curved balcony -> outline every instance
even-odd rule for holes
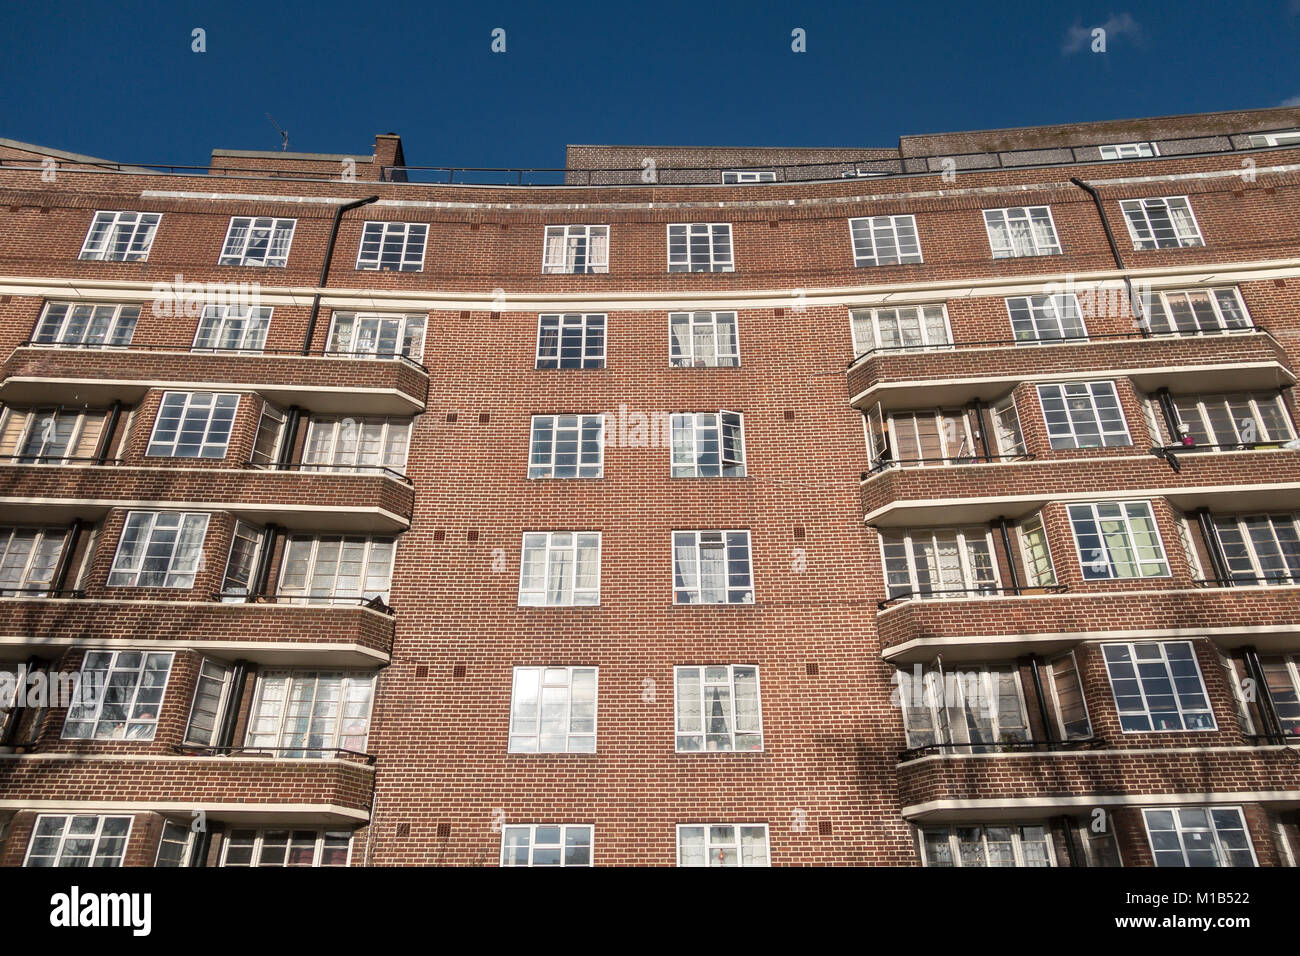
[[[1072,376],[1084,371],[1131,378],[1138,388],[1148,393],[1162,387],[1204,393],[1220,391],[1273,390],[1295,383],[1284,348],[1262,327],[1246,331],[1198,336],[1163,335],[1143,337],[1137,333],[1035,344],[1005,340],[956,343],[950,347],[878,349],[858,357],[848,368],[848,384],[852,405],[865,410],[879,402],[885,410],[960,405],[974,400],[995,401],[1022,380],[1053,374]]]
[[[193,352],[164,347],[88,348],[25,344],[15,349],[0,371],[0,402],[11,404],[61,403],[74,393],[78,403],[101,406],[117,401],[134,406],[150,388],[205,389],[220,387],[255,390],[280,405],[298,405],[319,414],[412,415],[424,411],[429,381],[427,370],[406,358],[364,358],[270,350],[254,354],[228,350]]]

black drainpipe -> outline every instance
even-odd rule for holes
[[[1256,648],[1252,645],[1241,648],[1249,674],[1255,683],[1256,691],[1255,697],[1268,742],[1272,744],[1286,744],[1286,739],[1282,731],[1281,722],[1269,691]]]
[[[264,529],[257,562],[246,601],[250,603],[255,602],[257,598],[265,596],[270,571],[272,556],[276,541],[278,526],[269,523]]]
[[[345,212],[378,201],[379,197],[375,195],[336,207],[335,213],[318,284],[318,290],[314,296],[301,355],[310,355],[312,341],[322,295],[320,290],[325,286],[342,217]]]
[[[1068,858],[1072,868],[1085,867],[1085,862],[1081,856],[1075,842],[1073,828],[1073,822],[1069,816],[1063,816],[1058,819],[1062,830]]]
[[[1182,434],[1179,427],[1181,423],[1177,411],[1167,387],[1162,387],[1155,393],[1170,435],[1172,444],[1181,444]]]
[[[81,518],[74,518],[66,536],[51,583],[51,593],[56,596],[65,590],[70,571],[73,554],[77,546],[84,523]]]
[[[122,405],[120,400],[114,402],[111,408],[109,417],[107,421],[96,452],[95,465],[105,465],[109,459],[109,452],[120,417]]]
[[[296,442],[301,413],[301,409],[294,404],[287,409],[283,435],[277,461],[277,468],[283,468],[291,463]]]
[[[1151,335],[1144,320],[1139,302],[1134,294],[1132,282],[1129,277],[1098,191],[1092,186],[1076,177],[1071,177],[1070,182],[1087,192],[1092,198],[1103,227],[1114,261],[1123,274],[1122,277],[1129,300],[1131,311],[1138,323],[1139,330],[1144,338]]]
[[[1207,508],[1201,507],[1196,510],[1197,524],[1214,569],[1216,581],[1220,583],[1226,583],[1231,579],[1225,556],[1223,554]]]
[[[1018,594],[1020,590],[1020,583],[1016,569],[1008,527],[1008,520],[1003,516],[999,516],[996,520],[999,528],[1007,563],[1007,570],[1012,592]]]
[[[1040,669],[1040,657],[1035,654],[1029,658],[1034,689],[1038,700],[1039,711],[1047,741],[1051,743],[1056,743],[1056,736],[1047,704]]]

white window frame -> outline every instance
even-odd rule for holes
[[[512,668],[510,707],[507,720],[508,753],[517,754],[573,753],[592,754],[597,752],[599,698],[599,668],[595,666],[572,665],[558,667],[536,666],[516,666]],[[555,690],[563,688],[564,747],[542,749],[543,725],[545,718],[545,698],[547,689]],[[517,705],[521,675],[535,674],[537,694],[535,705],[527,718],[535,723],[534,732],[519,732],[516,727]],[[574,678],[580,671],[584,676],[590,671],[591,692],[589,729],[580,729],[587,718],[574,715]],[[519,746],[520,740],[532,740],[532,746]]]
[[[706,311],[669,312],[669,367],[739,367],[741,363],[739,341],[739,329],[738,312],[734,311]],[[734,349],[724,355],[719,350],[719,320],[720,316],[730,316]],[[712,360],[706,355],[697,355],[696,344],[696,329],[706,327],[711,328]],[[689,354],[678,352],[679,343],[673,334],[673,326],[684,322],[687,329],[686,342],[689,348]],[[708,316],[708,321],[701,321],[701,316]]]
[[[201,662],[195,684],[195,689],[186,723],[183,739],[183,745],[207,747],[214,744],[220,731],[222,719],[225,712],[233,682],[233,666],[205,657]],[[200,735],[194,723],[203,696],[199,691],[205,685],[217,684],[212,719],[212,727],[206,736]]]
[[[518,603],[519,607],[567,607],[572,606],[591,607],[600,605],[601,550],[603,534],[599,531],[525,531],[522,538]],[[591,548],[592,537],[595,545],[595,585],[578,588],[578,568],[581,550]],[[544,582],[542,590],[527,586],[528,557],[530,550],[540,550]],[[568,564],[555,565],[555,555],[567,554]],[[563,581],[555,582],[551,576],[557,572],[563,574]],[[558,592],[559,600],[550,599]],[[568,543],[563,543],[563,538],[568,538]]]
[[[1147,250],[1198,247],[1206,245],[1188,197],[1184,195],[1121,200],[1120,205],[1135,250]],[[1163,209],[1163,213],[1173,231],[1172,242],[1157,235],[1151,216],[1153,211]],[[1181,203],[1188,218],[1191,222],[1192,232],[1181,230],[1173,212],[1176,203]]]
[[[528,476],[529,480],[562,479],[598,479],[603,477],[606,418],[603,414],[549,414],[531,416],[529,443]],[[557,460],[562,453],[561,449],[572,445],[573,465],[558,465]],[[594,427],[596,447],[593,461],[588,447],[590,430]],[[544,441],[539,433],[540,429],[549,429],[549,440]]]
[[[1062,740],[1089,739],[1093,734],[1093,723],[1087,700],[1087,695],[1083,685],[1083,673],[1079,666],[1077,655],[1072,648],[1049,658],[1045,661],[1046,682],[1050,689],[1052,703],[1053,717]],[[1078,690],[1083,713],[1083,719],[1087,724],[1087,732],[1081,735],[1077,734],[1072,736],[1066,726],[1055,664],[1066,657],[1070,659],[1074,674],[1075,683]]]
[[[1207,733],[1217,731],[1217,720],[1194,643],[1186,640],[1166,641],[1106,641],[1101,644],[1102,658],[1117,717],[1123,734]],[[1175,713],[1180,725],[1176,727],[1157,727],[1146,680],[1138,666],[1139,659],[1149,667],[1159,663],[1163,672],[1149,679],[1168,683],[1171,693],[1157,695],[1172,698],[1173,712],[1161,710],[1161,714]],[[1184,647],[1194,668],[1198,689],[1189,693],[1180,689],[1169,656],[1169,648],[1174,646]],[[1141,711],[1122,709],[1116,680],[1134,681],[1137,693],[1123,695],[1140,699]],[[1127,649],[1128,660],[1112,660],[1106,652],[1111,648]],[[1137,656],[1137,647],[1158,648],[1159,658]],[[1197,695],[1204,701],[1204,707],[1184,706],[1183,697]],[[1117,676],[1111,665],[1128,667],[1133,671],[1134,677]],[[1124,727],[1126,718],[1144,718],[1146,727]],[[1189,726],[1190,718],[1208,719],[1208,726]],[[1184,675],[1184,679],[1190,679],[1191,675]]]
[[[672,223],[667,226],[667,269],[669,273],[735,272],[735,251],[732,223],[689,223]],[[701,261],[699,269],[692,256],[691,243],[693,236],[706,235],[708,242],[708,262]],[[679,230],[685,256],[678,256],[674,262],[674,230]],[[725,235],[726,252],[720,251],[719,246]]]
[[[976,598],[997,595],[1002,581],[997,551],[993,543],[991,530],[986,528],[967,527],[963,528],[901,529],[889,529],[893,534],[877,534],[886,596],[892,600],[888,557],[886,553],[886,537],[897,538],[899,532],[905,549],[908,579],[908,594],[898,596],[899,600],[931,600]],[[921,591],[914,547],[915,541],[928,539],[937,554],[940,533],[954,535],[960,565],[963,588],[955,592],[943,587],[926,592]],[[969,541],[981,540],[987,549],[992,579],[983,583],[975,577]],[[936,583],[945,584],[936,576]],[[978,532],[979,537],[968,532]]]
[[[376,598],[387,605],[392,584],[393,569],[396,563],[397,537],[390,535],[314,534],[290,534],[285,542],[279,578],[275,594],[277,600],[282,603],[301,604],[365,603]],[[345,546],[362,544],[363,554],[357,579],[359,584],[356,594],[339,592],[338,581]],[[316,580],[322,542],[339,544],[338,556],[328,592],[319,592],[312,586]],[[310,542],[303,573],[303,586],[291,588],[285,584],[290,570],[290,551],[299,542]],[[385,585],[381,590],[366,587],[376,568],[386,571],[381,577]],[[382,545],[389,545],[387,566],[374,564],[377,550],[382,552]]]
[[[1220,334],[1254,331],[1255,325],[1237,286],[1191,289],[1170,289],[1148,294],[1143,297],[1144,323],[1153,336],[1169,335],[1174,336]],[[1176,296],[1183,299],[1189,313],[1198,325],[1195,329],[1183,329],[1178,326],[1171,303]],[[1215,327],[1203,328],[1199,321],[1202,316],[1197,314],[1191,304],[1191,298],[1204,296],[1214,317]],[[1224,295],[1232,297],[1236,308],[1245,324],[1231,324],[1223,300]],[[1152,320],[1157,314],[1163,328],[1157,328]]]
[[[248,717],[244,746],[253,753],[265,751],[278,758],[307,759],[332,759],[338,749],[363,754],[368,743],[378,682],[376,672],[351,669],[278,668],[259,671]],[[332,716],[319,714],[322,707],[320,685],[323,680],[337,680],[338,693]],[[319,719],[333,720],[333,734],[318,747],[307,747],[313,737],[325,735],[312,732],[313,724]],[[279,680],[283,697],[277,700],[267,700],[266,695],[269,684]],[[364,713],[345,714],[348,704],[364,703]],[[360,750],[343,746],[349,739],[361,737]],[[304,716],[295,712],[295,705],[310,702]],[[305,698],[295,691],[306,686],[311,689],[311,698]],[[356,689],[365,692],[362,701],[354,699]]]
[[[394,360],[405,358],[418,364],[422,362],[429,321],[425,314],[360,312],[342,310],[332,313],[326,353],[326,357],[362,360]],[[373,348],[358,349],[341,346],[356,346],[360,323],[375,323]],[[397,322],[394,351],[380,351],[380,331],[384,323]],[[351,325],[344,341],[344,323]]]
[[[1028,517],[1015,528],[1028,587],[1054,587],[1058,582],[1044,521],[1041,512]],[[1036,528],[1042,543],[1042,550],[1046,563],[1046,572],[1039,572],[1040,563],[1032,559],[1033,552],[1028,537]]]
[[[1177,418],[1181,424],[1189,426],[1187,434],[1191,434],[1190,425],[1198,426],[1201,433],[1209,438],[1208,446],[1199,444],[1193,447],[1219,453],[1228,452],[1247,447],[1285,443],[1296,437],[1287,406],[1280,393],[1237,392],[1206,395],[1182,395],[1173,397]],[[1222,435],[1210,415],[1210,403],[1223,406],[1229,414],[1233,431],[1232,435]],[[1244,417],[1239,418],[1232,414],[1231,405],[1247,405],[1250,411],[1250,422],[1255,425],[1256,437],[1248,442],[1242,435]],[[1268,424],[1260,411],[1263,406],[1271,406],[1276,414],[1275,421],[1282,424],[1285,432],[1277,438],[1268,433]],[[1195,414],[1196,421],[1187,421],[1190,414]]]
[[[501,826],[502,832],[499,865],[503,867],[523,866],[530,867],[589,867],[594,866],[594,825],[589,823],[579,824],[538,824],[506,823]],[[547,849],[554,847],[560,851],[559,862],[555,864],[535,863],[535,852],[538,848],[537,831],[555,829],[560,831],[558,844],[542,844]],[[528,853],[528,862],[522,864],[507,861],[507,842],[510,831],[528,831],[527,847]],[[586,830],[586,842],[575,845],[587,847],[587,863],[568,863],[565,854],[569,831]]]
[[[366,221],[363,226],[355,269],[361,271],[422,272],[428,245],[429,229],[427,223],[384,221]],[[385,255],[391,245],[397,253],[397,267],[385,266]],[[418,239],[412,233],[419,233]],[[368,244],[373,245],[372,249],[367,248]],[[418,254],[414,251],[418,246]]]
[[[850,309],[850,323],[855,357],[884,349],[892,352],[938,350],[950,350],[954,348],[950,322],[945,303],[925,305],[859,309]],[[881,330],[882,318],[894,324],[893,338],[897,339],[898,345],[885,345]],[[868,343],[861,341],[860,326],[868,320],[872,341]],[[940,317],[943,324],[943,339],[939,340],[935,338],[936,324]]]
[[[1121,160],[1125,159],[1158,157],[1160,154],[1158,144],[1150,141],[1100,145],[1098,148],[1102,160]]]
[[[1247,585],[1300,585],[1300,563],[1293,567],[1286,559],[1283,539],[1278,532],[1285,528],[1295,539],[1300,539],[1300,515],[1292,513],[1251,513],[1247,514],[1213,515],[1212,520],[1216,541],[1228,566],[1228,580],[1232,581],[1236,575],[1248,570],[1250,574],[1245,577],[1256,579],[1242,582]],[[1262,520],[1266,521],[1271,541],[1288,570],[1270,569],[1266,575],[1259,548],[1260,544],[1247,522]],[[1241,553],[1233,546],[1231,555],[1228,543],[1224,542],[1222,525],[1229,524],[1241,540]],[[1241,567],[1242,558],[1249,562],[1250,568]],[[1232,562],[1238,564],[1236,568],[1231,567]]]
[[[120,349],[130,346],[141,310],[139,305],[105,303],[52,301],[46,303],[32,335],[31,345],[42,347],[94,347],[108,349]],[[68,334],[75,318],[80,322],[79,338],[69,339]],[[92,330],[100,333],[88,341]]]
[[[290,218],[231,216],[219,261],[219,265],[279,268],[286,268],[297,220]],[[261,254],[250,254],[249,246],[261,246]]]
[[[402,475],[406,466],[413,425],[411,418],[397,417],[347,417],[324,416],[310,418],[302,451],[302,471],[374,474],[388,470]]]
[[[189,825],[166,819],[164,825],[155,854],[154,867],[189,867],[194,846],[194,832]],[[178,861],[174,864],[162,862],[163,850],[169,845],[182,847]],[[175,833],[178,829],[183,835],[183,839],[176,839]]]
[[[912,749],[938,748],[941,753],[988,753],[1001,751],[1007,744],[1024,743],[1032,738],[1029,712],[1018,668],[1015,664],[958,663],[949,668],[941,666],[927,668],[923,671],[921,688],[914,687],[911,675],[900,675],[899,684],[907,746]],[[1001,692],[1005,677],[1013,691],[1020,724],[1014,727],[1003,726],[1003,696]],[[912,727],[912,719],[918,710],[928,716],[929,727]],[[972,716],[982,717],[988,724],[987,728],[972,727]],[[988,740],[974,740],[972,731],[987,732]],[[914,741],[914,735],[928,735],[934,738],[932,742]],[[974,700],[967,694],[973,683]],[[919,695],[920,707],[915,705]]]
[[[1300,145],[1300,129],[1249,134],[1250,146],[1255,148]]]
[[[38,597],[48,594],[59,559],[67,542],[67,530],[63,528],[37,527],[8,525],[0,528],[0,568],[5,572],[18,571],[12,583],[0,579],[0,597]],[[14,541],[19,539],[30,542],[19,569],[16,561],[11,564],[11,557],[18,557],[22,552],[13,550]],[[34,573],[45,577],[32,578]]]
[[[229,603],[243,603],[250,594],[256,583],[253,578],[256,572],[258,559],[263,544],[264,530],[240,519],[236,524],[232,535],[221,586],[222,601]],[[238,570],[235,564],[237,546],[242,542],[252,542],[252,547],[248,554],[247,567]],[[243,581],[235,575],[246,573],[247,580]]]
[[[1075,544],[1075,551],[1085,580],[1141,580],[1171,577],[1169,557],[1150,500],[1111,500],[1107,501],[1071,503],[1067,505],[1067,516]],[[1121,577],[1100,526],[1103,521],[1121,521],[1126,544],[1133,563],[1139,574]],[[1135,517],[1148,517],[1159,551],[1159,558],[1140,558],[1132,523]],[[1075,515],[1076,509],[1086,509],[1100,545],[1098,558],[1090,560],[1085,558]],[[1155,574],[1140,574],[1144,565],[1155,566],[1163,565],[1163,571]],[[1117,508],[1121,514],[1101,516],[1100,508]],[[1089,569],[1099,568],[1104,562],[1106,566],[1106,574],[1089,573]],[[1145,516],[1133,514],[1133,509],[1145,508]]]
[[[765,750],[762,723],[762,692],[759,666],[750,664],[715,664],[711,665],[678,665],[674,667],[674,732],[676,753],[703,754],[728,752],[745,753],[759,753]],[[753,717],[756,729],[740,730],[737,711],[736,669],[753,671],[755,713]],[[728,695],[724,719],[728,730],[724,733],[710,733],[707,694],[710,687],[726,687]],[[682,729],[684,717],[681,710],[683,680],[691,680],[682,673],[696,671],[692,697],[699,705],[698,729]],[[736,737],[758,737],[757,746],[737,748]],[[724,679],[710,681],[707,674],[712,670],[726,671]],[[699,747],[682,747],[683,738],[698,738]],[[720,746],[710,746],[710,738],[726,737]]]
[[[13,450],[5,452],[0,461],[22,464],[53,465],[80,465],[97,463],[96,453],[103,438],[109,414],[107,410],[54,406],[19,408],[9,406],[0,411],[0,441],[6,449],[12,433]],[[63,453],[54,453],[58,446],[59,426],[67,423],[71,424],[62,445]]]
[[[1049,295],[1034,295],[1006,297],[1005,302],[1014,340],[1017,345],[1052,344],[1071,341],[1083,341],[1089,337],[1076,294],[1070,293]],[[1025,337],[1021,332],[1033,332]],[[1077,322],[1077,333],[1073,326]]]
[[[776,171],[772,170],[724,170],[722,174],[722,184],[727,185],[746,184],[777,181]]]
[[[1063,250],[1050,206],[1046,205],[1009,207],[982,210],[993,259],[1032,257],[1037,256],[1063,254]],[[1027,235],[1030,251],[1018,252],[1011,227],[1013,221],[1024,223],[1028,230]],[[1041,216],[1035,216],[1039,212],[1045,212],[1047,223],[1051,231],[1050,239],[1039,240],[1034,231],[1034,221],[1042,222]],[[995,243],[994,224],[1000,224],[1005,230],[1010,243],[1002,246]]]
[[[855,217],[848,220],[855,267],[918,264],[924,262],[914,215],[904,215]],[[888,240],[882,250],[880,240]],[[887,251],[892,246],[892,253]]]
[[[199,319],[191,351],[202,353],[233,353],[245,355],[261,355],[264,349],[273,311],[272,307],[240,307],[233,305],[205,305]]]
[[[1174,825],[1171,831],[1162,829],[1158,832],[1173,832],[1178,838],[1181,866],[1190,867],[1186,837],[1187,833],[1208,834],[1216,860],[1216,866],[1223,866],[1227,857],[1214,814],[1230,812],[1235,813],[1245,838],[1251,861],[1250,866],[1259,866],[1249,827],[1240,806],[1207,806],[1148,807],[1142,809],[1144,827],[1155,866],[1162,866],[1156,853],[1172,853],[1172,849],[1157,851],[1150,815],[1157,813],[1170,813]],[[1196,827],[1183,824],[1182,813],[1191,811],[1199,811],[1205,814],[1209,827]]]
[[[347,836],[347,859],[341,864],[331,864],[328,868],[350,866],[353,846],[353,832],[344,830],[332,830],[315,826],[296,828],[292,826],[268,826],[264,827],[232,827],[228,829],[222,841],[220,867],[253,868],[261,866],[260,859],[266,840],[266,834],[287,833],[286,860],[288,859],[288,847],[292,845],[293,834],[312,832],[315,836],[311,868],[327,868],[322,861],[325,845],[325,839],[330,836]],[[234,832],[254,831],[250,860],[249,864],[233,864],[228,862],[228,856]]]
[[[608,317],[606,313],[540,313],[538,317],[538,330],[535,363],[535,369],[605,369],[608,327]],[[578,364],[565,364],[565,346],[566,332],[571,333],[577,331],[579,357]],[[543,355],[544,335],[552,324],[554,329],[554,356]],[[593,340],[599,328],[599,349],[594,346]]]
[[[1262,654],[1260,663],[1264,679],[1264,690],[1272,703],[1275,713],[1281,725],[1283,737],[1291,741],[1300,740],[1300,655],[1292,653]],[[1265,668],[1270,665],[1280,665],[1289,685],[1287,689],[1293,699],[1280,701],[1268,681],[1268,673]],[[1291,713],[1284,714],[1278,711],[1279,704],[1286,705]],[[1228,668],[1235,681],[1237,677],[1236,668]],[[1252,721],[1251,733],[1254,730]]]
[[[147,261],[155,237],[163,214],[132,211],[96,211],[89,228],[79,254],[79,260],[127,262]]]
[[[675,478],[720,477],[746,477],[746,463],[743,413],[723,410],[716,412],[674,413],[670,416],[671,452],[670,475]],[[700,465],[701,449],[716,448],[717,465]],[[701,474],[706,467],[709,473]]]
[[[107,581],[107,587],[158,587],[192,589],[203,558],[210,513],[205,512],[143,511],[129,511],[124,520]],[[168,551],[166,569],[145,571],[144,565],[149,555],[155,533],[165,533],[172,530],[176,532]],[[188,563],[180,561],[179,545],[187,533],[197,533],[199,542],[192,561]],[[128,530],[133,523],[139,526],[141,543],[135,561],[123,550]],[[140,583],[140,579],[146,574],[163,576],[163,583]],[[159,527],[163,518],[176,520],[176,528]],[[113,579],[124,575],[128,580]],[[178,583],[170,583],[174,577]]]
[[[607,274],[609,269],[610,225],[567,224],[563,225],[546,225],[544,231],[542,274]],[[582,266],[578,267],[579,250],[581,250]]]
[[[712,822],[676,824],[676,859],[678,867],[697,865],[712,867],[711,851],[716,848],[735,852],[736,867],[751,866],[771,866],[770,832],[768,823],[742,823]],[[688,864],[683,862],[682,845],[683,830],[704,828],[704,864]],[[762,830],[764,852],[762,861],[745,864],[741,849],[744,829]],[[714,827],[726,827],[732,829],[735,842],[714,844],[713,839],[713,831]]]
[[[985,869],[990,866],[988,829],[1006,829],[1011,831],[1011,845],[1014,861],[1013,866],[1017,868],[1038,868],[1026,863],[1023,829],[1036,828],[1043,830],[1046,867],[1056,867],[1056,862],[1051,827],[1045,822],[1019,823],[1011,821],[1000,823],[980,823],[918,826],[918,842],[923,866],[947,868],[947,864],[936,864],[929,859],[926,831],[947,830],[948,846],[953,868],[961,868],[967,865],[963,861],[958,829],[978,829],[980,833],[980,846]]]
[[[92,843],[86,866],[95,865],[101,854],[101,844],[105,842],[120,839],[114,836],[105,837],[103,830],[108,820],[127,821],[126,832],[120,837],[121,843],[120,851],[107,859],[115,862],[97,865],[117,867],[123,866],[133,828],[134,816],[126,814],[76,814],[43,813],[36,816],[22,866],[27,867],[35,866],[32,862],[35,841],[40,837],[41,821],[49,819],[62,819],[64,823],[62,830],[56,838],[58,842],[50,866],[64,866],[63,858],[66,846],[70,839],[91,839]],[[96,826],[93,834],[70,835],[68,831],[74,819],[96,819]]]
[[[149,742],[155,739],[174,663],[174,653],[144,649],[117,650],[90,648],[85,653],[80,670],[83,695],[92,696],[93,700],[75,703],[68,708],[60,736],[64,740]],[[141,703],[140,698],[141,691],[155,689],[143,686],[145,673],[162,673],[162,683],[158,686],[158,701]],[[130,696],[124,701],[108,702],[107,690],[110,686]],[[120,719],[104,717],[104,709],[110,706],[121,707],[126,715]],[[139,656],[139,663],[133,667],[119,666],[124,655]],[[120,724],[120,734],[101,733],[100,724]],[[152,702],[153,717],[135,716],[131,713],[141,707],[149,707]],[[127,686],[119,683],[113,679],[122,674],[133,675],[133,682]],[[102,671],[102,685],[87,678],[88,673]],[[107,657],[103,667],[89,667],[92,660]],[[87,725],[85,733],[71,733],[75,724]],[[102,687],[103,691],[87,695],[87,690]],[[151,663],[165,662],[166,666],[146,667]],[[138,733],[131,734],[132,728],[138,728]]]
[[[1019,417],[1019,411],[1014,392],[1000,400],[989,404],[989,412],[994,440],[999,454],[1007,457],[1024,456],[1027,452],[1024,436]]]
[[[219,459],[226,457],[241,398],[240,393],[165,391],[161,397],[148,444],[144,457]],[[179,411],[171,439],[159,438],[159,432],[164,427],[163,412],[169,405],[176,406],[179,397]],[[179,454],[183,438],[196,424],[201,425],[201,432],[193,454]],[[224,422],[218,412],[229,409],[229,415]]]
[[[1076,381],[1042,383],[1036,386],[1040,408],[1048,435],[1050,447],[1054,450],[1070,450],[1084,448],[1102,448],[1131,446],[1134,442],[1117,388],[1113,380],[1080,382]],[[1104,422],[1097,396],[1104,395],[1107,388],[1114,400],[1122,433]],[[1047,404],[1049,398],[1057,398],[1061,403],[1069,431],[1064,431],[1060,422],[1053,424],[1049,418]],[[1085,445],[1084,440],[1091,432],[1080,432],[1080,425],[1094,425],[1099,443]],[[1086,400],[1089,419],[1077,418],[1072,402],[1080,402]],[[1047,390],[1057,390],[1059,394],[1050,396]]]
[[[755,603],[755,571],[753,562],[751,533],[746,529],[726,529],[722,530],[675,530],[671,532],[673,601],[675,605],[739,605]],[[705,545],[722,549],[721,600],[703,600],[705,592],[701,572],[702,564],[702,551]],[[733,550],[742,547],[739,543],[733,544],[730,539],[734,535],[743,535],[744,558],[749,574],[747,585],[733,586],[730,580],[730,568]],[[679,564],[678,555],[681,547],[688,548],[693,556],[693,568],[686,569]],[[689,592],[693,599],[682,600],[683,592]],[[731,600],[733,592],[741,595],[738,600]]]

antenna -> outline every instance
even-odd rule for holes
[[[282,151],[287,151],[289,140],[289,134],[279,126],[270,114],[266,113],[267,118],[280,134],[282,138]]]

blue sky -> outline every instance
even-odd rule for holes
[[[275,149],[280,141],[266,114],[290,132],[290,150],[368,153],[377,131],[402,134],[408,162],[421,165],[559,166],[565,143],[891,146],[900,134],[1030,125],[1300,103],[1300,0],[1037,3],[777,2],[626,0],[512,3],[385,0],[377,3],[281,0],[246,2],[4,0],[0,16],[0,136],[128,162],[203,164],[212,147]],[[1091,53],[1087,30],[1108,24],[1107,51]],[[191,52],[191,30],[206,30],[206,53]],[[806,30],[806,53],[791,52],[791,30]],[[491,52],[494,28],[505,29],[506,52]]]

